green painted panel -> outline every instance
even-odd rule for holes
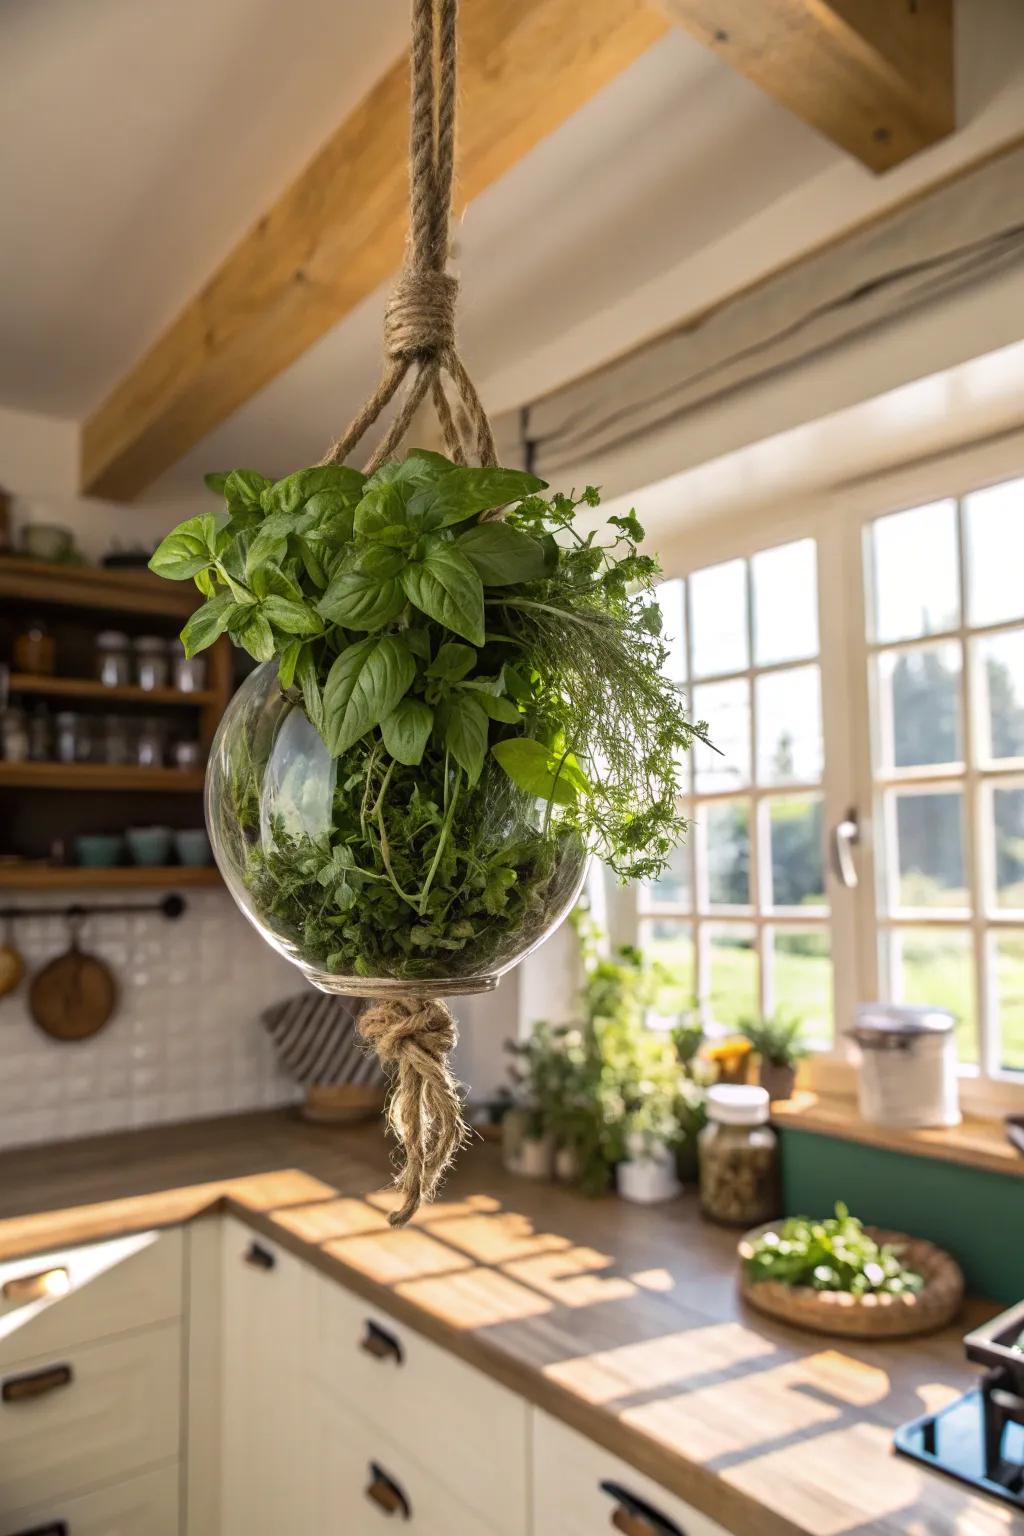
[[[817,1216],[829,1214],[838,1199],[865,1222],[900,1230],[934,1241],[958,1258],[970,1292],[1005,1304],[1024,1299],[1024,1179],[979,1169],[872,1147],[810,1132],[780,1128],[785,1214]]]

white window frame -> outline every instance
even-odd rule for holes
[[[875,843],[876,785],[872,761],[870,658],[874,648],[868,638],[864,539],[866,526],[880,516],[951,497],[960,500],[972,491],[1024,476],[1024,432],[1013,432],[981,445],[958,449],[803,500],[803,508],[759,508],[755,514],[687,530],[679,546],[669,543],[663,551],[664,580],[687,577],[700,569],[808,537],[817,545],[822,719],[826,755],[822,792],[827,847],[824,851],[833,967],[834,1038],[828,1048],[813,1055],[801,1076],[810,1086],[828,1092],[853,1094],[856,1078],[842,1037],[852,1023],[857,1003],[879,995],[880,980]],[[962,1069],[961,1102],[968,1113],[997,1114],[1024,1108],[1024,1073],[999,1071],[990,1045],[978,1069]],[[1024,920],[994,920],[983,911],[981,863],[971,847],[973,819],[965,830],[964,852],[971,878],[972,913],[958,920],[929,913],[906,921],[915,928],[956,924],[973,932],[975,946],[984,948],[989,932],[1004,927],[1024,931]],[[849,890],[839,878],[831,855],[833,832],[854,811],[858,824],[858,886]],[[640,936],[636,890],[610,892],[609,919],[613,940],[636,943]],[[967,765],[974,763],[967,734],[972,726],[969,667],[962,674],[961,724]],[[983,792],[982,779],[1021,780],[1020,765],[980,773],[968,766],[972,794]],[[963,612],[957,629],[928,637],[928,643],[1005,629],[1005,625],[969,627]],[[729,920],[755,928],[760,947],[764,928],[779,926],[772,914],[738,913]],[[901,785],[962,781],[954,772],[898,774]],[[664,908],[664,916],[691,923],[698,909],[691,856],[691,910]],[[985,962],[975,966],[977,1019],[984,1017]],[[748,798],[755,814],[763,796],[776,791],[763,788],[722,795],[722,799]],[[756,848],[752,838],[751,879],[758,879]],[[752,741],[756,744],[756,702],[752,699]],[[716,924],[719,913],[703,913],[700,920]],[[962,542],[959,573],[965,576]]]

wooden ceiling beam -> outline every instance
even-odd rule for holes
[[[81,468],[83,493],[129,500],[282,372],[397,270],[402,260],[407,222],[408,65],[404,57],[391,68],[293,183],[241,241],[192,301],[83,426]],[[460,109],[456,189],[457,211],[473,200],[670,29],[662,12],[639,0],[463,0],[460,24]]]
[[[887,171],[954,130],[953,0],[662,0],[667,13],[683,28],[790,111],[875,172]]]

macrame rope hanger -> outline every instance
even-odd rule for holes
[[[454,322],[458,282],[447,270],[454,162],[457,44],[457,0],[412,0],[410,148],[410,225],[405,263],[387,301],[384,325],[385,365],[377,388],[320,463],[341,464],[404,388],[395,415],[366,467],[371,473],[397,452],[421,403],[430,396],[450,459],[463,466],[472,455],[485,467],[498,463],[488,417],[456,347]],[[457,1083],[447,1063],[457,1037],[455,1019],[445,1003],[422,996],[411,984],[407,996],[380,1000],[363,1011],[357,1027],[392,1079],[387,1118],[405,1156],[395,1180],[404,1203],[388,1217],[392,1226],[405,1226],[423,1200],[431,1199],[459,1149],[469,1139]],[[456,399],[454,412],[446,390],[446,380]]]

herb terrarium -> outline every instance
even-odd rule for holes
[[[677,761],[692,736],[677,693],[661,674],[660,616],[649,592],[657,563],[637,549],[643,533],[633,516],[610,519],[603,536],[576,530],[577,510],[598,498],[542,497],[543,482],[521,471],[459,466],[435,452],[416,451],[367,475],[339,464],[307,469],[274,484],[249,470],[210,479],[226,509],[189,520],[167,536],[152,564],[164,576],[195,580],[206,599],[182,632],[189,655],[226,633],[261,664],[237,692],[214,741],[207,783],[207,815],[215,856],[234,898],[262,934],[324,990],[377,996],[395,989],[442,995],[488,989],[561,920],[579,893],[591,851],[627,879],[657,874],[681,829],[676,802]]]

